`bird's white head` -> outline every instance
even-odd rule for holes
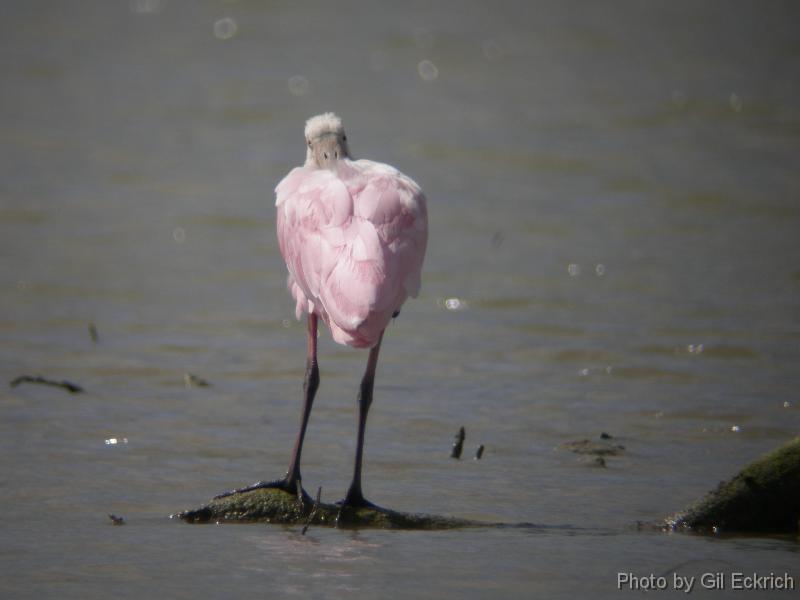
[[[350,157],[347,140],[341,120],[336,114],[330,112],[312,117],[306,122],[305,131],[305,137],[307,148],[306,166],[321,168],[334,169],[339,160]]]

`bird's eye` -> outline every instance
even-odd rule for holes
[[[343,141],[347,141],[347,136],[345,135],[343,135],[342,139]]]
[[[308,140],[307,143],[307,144],[310,148],[312,144],[310,140]]]

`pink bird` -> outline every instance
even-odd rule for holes
[[[373,387],[380,346],[386,328],[409,296],[416,297],[420,288],[420,275],[427,242],[427,217],[425,196],[415,182],[391,166],[373,161],[352,159],[341,120],[331,112],[308,119],[305,129],[307,152],[305,164],[292,170],[276,187],[277,231],[280,249],[289,271],[287,285],[295,300],[297,320],[308,312],[307,364],[303,387],[304,399],[301,424],[285,478],[271,482],[260,482],[240,491],[266,487],[277,487],[308,499],[301,486],[300,461],[307,424],[320,379],[317,357],[317,330],[319,317],[325,322],[336,342],[357,348],[369,348],[369,355],[358,398],[359,411],[357,444],[353,478],[342,505],[355,507],[372,505],[363,497],[361,482],[364,436],[368,411],[373,400]]]

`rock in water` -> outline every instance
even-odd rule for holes
[[[751,463],[729,481],[721,483],[716,489],[684,512],[667,519],[667,526],[672,529],[687,529],[704,532],[748,532],[771,533],[798,533],[800,517],[800,437],[791,442]]]
[[[175,516],[188,523],[225,522],[261,522],[294,525],[305,525],[311,512],[312,503],[301,505],[295,496],[275,488],[264,488],[246,492],[236,493],[216,499],[197,509],[184,511]],[[474,521],[431,515],[403,513],[378,507],[360,508],[348,508],[340,512],[340,506],[333,504],[319,503],[311,524],[317,526],[329,526],[395,529],[448,529],[486,525]]]

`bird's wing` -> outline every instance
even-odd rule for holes
[[[361,159],[353,164],[362,171],[361,181],[355,179],[356,185],[347,184],[354,199],[354,215],[372,224],[377,231],[393,280],[398,281],[407,295],[416,297],[420,288],[420,274],[427,243],[427,219],[426,200],[419,186],[412,180],[391,166]]]
[[[296,312],[298,319],[304,311],[314,312],[315,304],[319,302],[320,292],[341,251],[336,233],[352,216],[352,200],[346,188],[331,171],[299,167],[292,170],[276,187],[277,231],[280,250],[290,274],[289,287],[297,302]]]
[[[303,310],[318,311],[327,322],[335,339],[341,343],[356,346],[372,346],[393,315],[409,295],[416,296],[420,286],[420,272],[427,241],[427,216],[424,196],[414,182],[389,166],[369,161],[343,161],[337,173],[300,167],[292,171],[277,187],[278,227],[279,244],[290,273],[290,288],[297,301],[298,316]]]
[[[394,168],[379,163],[363,161],[345,161],[339,170],[339,176],[346,185],[353,200],[353,219],[344,230],[345,246],[326,282],[323,301],[332,319],[357,339],[368,340],[370,345],[375,342],[392,317],[409,295],[416,296],[420,287],[420,273],[427,242],[427,216],[424,196],[416,184]]]

